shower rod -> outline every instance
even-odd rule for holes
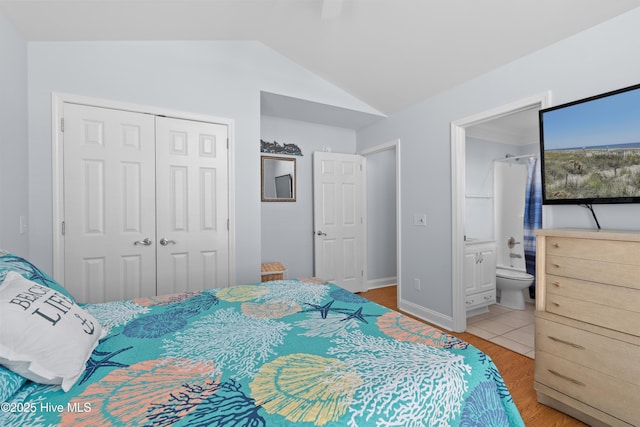
[[[536,158],[537,160],[537,154],[533,153],[528,154],[515,156],[508,154],[503,158],[494,159],[494,161],[504,161],[508,162],[512,160],[516,161],[522,158]]]

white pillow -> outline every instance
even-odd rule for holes
[[[67,297],[59,292],[26,279],[16,272],[9,272],[0,286],[0,364],[34,382],[60,385],[64,391],[68,391],[83,373],[86,364],[101,335],[101,328],[97,320]]]

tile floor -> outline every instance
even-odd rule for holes
[[[527,302],[525,310],[513,310],[496,304],[489,306],[489,312],[474,316],[467,319],[467,332],[527,356],[533,359],[535,358],[534,347],[534,317],[535,305]]]

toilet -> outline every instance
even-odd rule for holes
[[[534,282],[534,276],[524,271],[506,267],[498,266],[496,269],[496,288],[500,295],[500,301],[498,304],[512,309],[525,310],[524,290],[528,288]]]

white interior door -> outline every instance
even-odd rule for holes
[[[314,257],[315,275],[321,278],[332,282],[352,292],[364,291],[364,227],[363,172],[362,167],[364,160],[362,156],[348,154],[321,152],[315,152],[313,160],[314,187]]]
[[[228,264],[229,259],[227,143],[228,131],[225,125],[162,117],[156,117],[156,145],[157,167],[156,178],[157,222],[157,278],[158,294],[163,294],[228,286],[229,278]]]
[[[64,108],[64,248],[64,285],[79,302],[96,302],[125,299],[156,294],[155,211],[155,133],[153,116],[145,114],[65,103]]]

